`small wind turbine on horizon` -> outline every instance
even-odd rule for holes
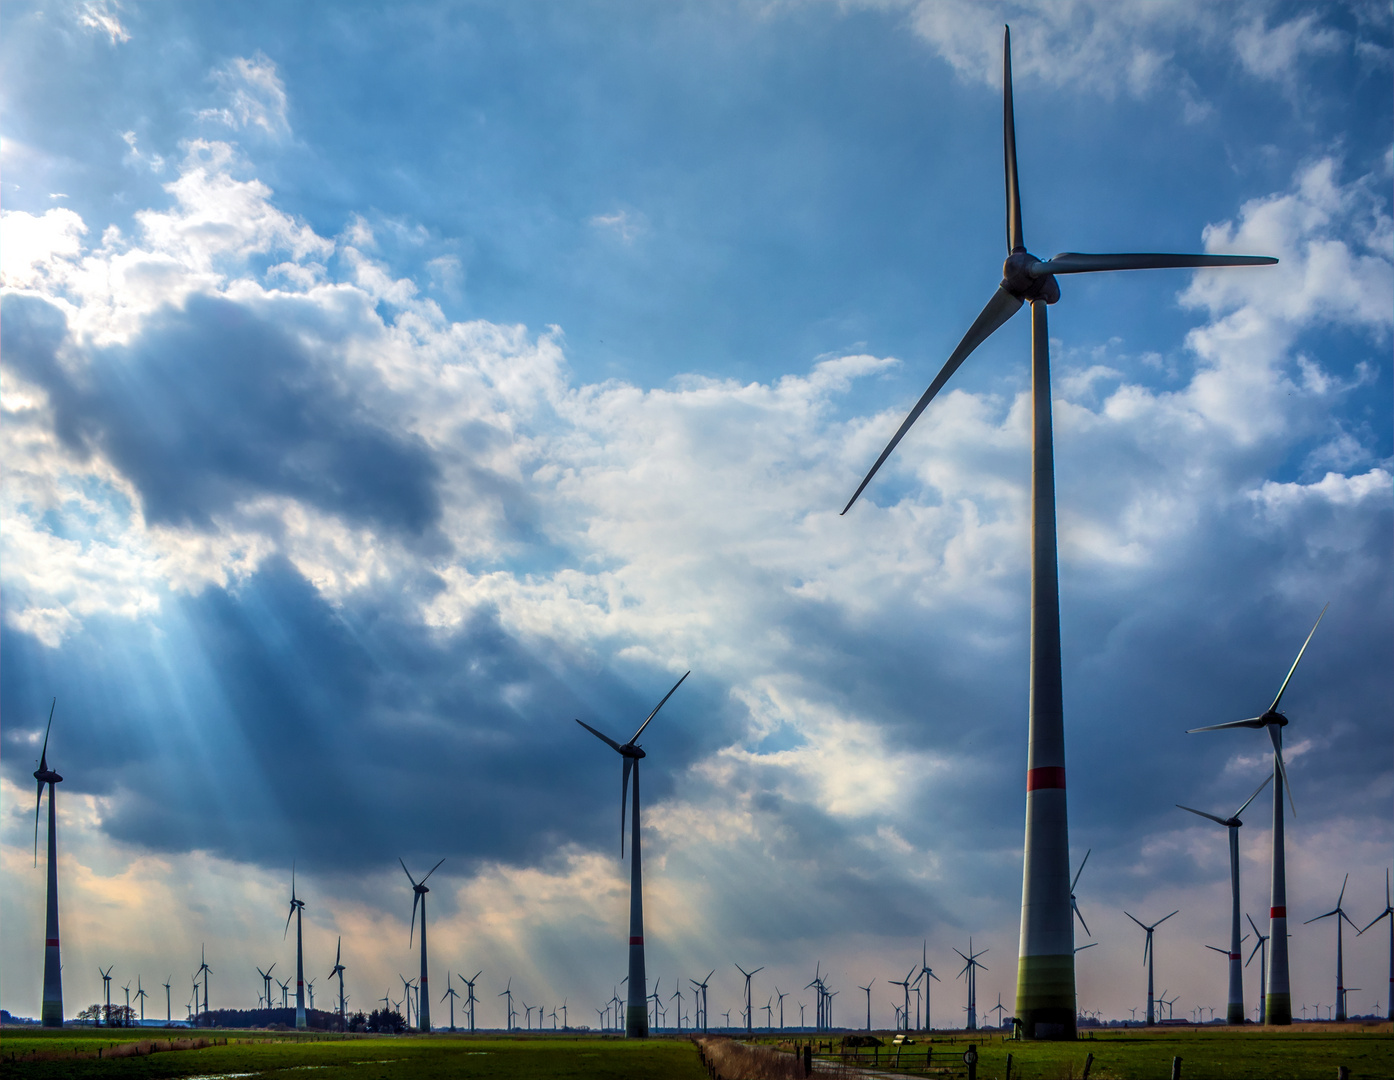
[[[136,996],[139,1003],[141,1024],[143,1025],[145,1020],[144,1013],[144,1000],[148,993],[143,990],[141,982],[141,978],[138,974],[138,983]]]
[[[631,825],[631,875],[628,996],[625,1018],[625,1032],[627,1038],[646,1038],[648,1034],[647,1009],[647,990],[644,953],[640,824],[640,798],[639,761],[647,755],[638,744],[638,740],[649,723],[691,672],[687,671],[675,684],[643,722],[628,742],[622,745],[577,718],[576,722],[612,748],[622,756],[621,859],[624,854],[625,810],[632,770],[634,795]]]
[[[753,975],[763,970],[763,966],[757,968],[750,972],[746,972],[739,964],[734,964],[745,978],[744,999],[745,1003],[744,1010],[747,1034],[751,1034],[753,1030],[752,1023],[751,980]]]
[[[465,1003],[469,1019],[469,1029],[472,1034],[475,1030],[475,1005],[478,1000],[475,995],[475,984],[482,973],[482,968],[471,980],[460,976],[461,980],[467,987],[467,993]]]
[[[1240,945],[1241,941],[1240,867],[1239,860],[1239,829],[1243,824],[1240,815],[1272,779],[1270,774],[1228,819],[1176,803],[1182,809],[1215,822],[1228,829],[1232,892],[1231,927],[1231,946],[1228,952],[1229,963],[1228,967],[1229,975],[1227,1013],[1227,1023],[1243,1025],[1247,1019],[1243,1003],[1243,988]]]
[[[924,980],[924,1031],[931,1031],[932,1027],[930,1011],[931,1009],[930,980],[940,981],[936,975],[927,963],[927,940],[922,942],[922,961],[917,981]]]
[[[865,986],[857,987],[866,994],[867,1000],[867,1016],[866,1029],[869,1033],[872,1029],[871,1014],[871,989],[875,981],[874,977],[870,983]]]
[[[197,988],[197,977],[201,974],[203,978],[203,1013],[206,1018],[209,1011],[208,977],[211,973],[211,969],[206,962],[206,953],[205,946],[201,944],[201,963],[199,968],[195,975],[195,984]]]
[[[35,829],[34,864],[37,868],[39,821],[45,783],[49,794],[44,967],[41,1013],[41,1026],[50,1028],[63,1026],[62,970],[59,928],[55,785],[63,780],[62,776],[48,766],[46,754],[57,697],[52,702],[38,767],[33,774],[37,782]]]
[[[506,986],[506,990],[497,996],[507,998],[506,1003],[507,1017],[505,1030],[512,1031],[515,1026],[514,1020],[515,1012],[512,1001],[511,986],[511,976]]]
[[[103,971],[99,965],[99,972],[103,981],[104,995],[105,1004],[104,1011],[104,1022],[106,1026],[110,1026],[110,984],[112,980],[110,973],[114,966],[113,964]]]
[[[274,963],[264,971],[258,967],[256,968],[264,983],[264,998],[265,1004],[268,1009],[274,1007],[271,992],[272,977],[271,973],[276,965]]]
[[[1391,917],[1390,930],[1390,952],[1388,1014],[1387,1019],[1394,1020],[1394,906],[1391,902],[1389,870],[1386,870],[1386,908],[1362,929],[1358,931],[1358,937],[1386,917]]]
[[[1153,253],[1083,254],[1066,252],[1042,261],[1025,248],[1015,136],[1009,27],[1003,37],[1003,131],[1007,248],[1001,283],[923,395],[900,426],[842,511],[845,515],[917,419],[968,356],[1028,302],[1031,308],[1032,380],[1031,576],[1027,794],[1017,1012],[1026,1038],[1076,1038],[1073,936],[1066,799],[1059,590],[1047,307],[1061,298],[1057,275],[1120,270],[1246,266],[1277,263],[1275,258],[1249,256]],[[958,272],[961,259],[954,258],[944,266]]]
[[[1344,878],[1336,907],[1333,910],[1305,921],[1305,925],[1330,917],[1336,916],[1337,934],[1336,999],[1335,1010],[1335,1021],[1346,1021],[1346,999],[1347,989],[1344,985],[1343,950],[1343,920],[1359,932],[1359,927],[1342,908],[1344,893],[1349,877],[1348,873]]]
[[[970,936],[970,947],[968,956],[954,948],[955,952],[966,961],[965,966],[959,974],[960,979],[966,977],[968,986],[967,1023],[967,1030],[977,1030],[976,1005],[976,975],[977,969],[988,970],[985,966],[978,962],[978,957],[991,950],[985,949],[975,953],[972,946],[972,940]]]
[[[167,975],[167,979],[163,985],[167,993],[167,1025],[171,1024],[172,1018],[171,989],[171,983],[172,975]]]
[[[399,861],[412,886],[414,895],[411,930],[409,932],[409,947],[414,933],[418,903],[421,913],[422,939],[420,949],[420,973],[418,985],[419,999],[417,1013],[418,1027],[421,1031],[429,1033],[431,1029],[429,1011],[427,941],[426,922],[426,894],[430,891],[425,883],[444,861],[444,857],[417,883],[399,856]]]
[[[295,918],[297,929],[296,1005],[295,1023],[296,1029],[305,1030],[307,1026],[305,1007],[305,987],[303,965],[303,953],[302,912],[305,906],[304,901],[298,898],[296,890],[295,866],[293,862],[292,887],[292,896],[289,902],[289,910],[283,937],[283,941],[288,933],[291,918]]]
[[[1270,902],[1270,937],[1274,952],[1269,959],[1264,1008],[1265,1024],[1290,1026],[1292,1019],[1287,930],[1283,793],[1287,788],[1288,801],[1295,818],[1295,808],[1282,754],[1282,730],[1290,720],[1277,710],[1291,679],[1327,609],[1328,603],[1322,610],[1297,655],[1272,704],[1258,717],[1189,729],[1188,733],[1239,728],[1266,728],[1273,746],[1274,766],[1271,897]]]
[[[339,982],[339,1013],[341,1027],[346,1028],[346,1008],[344,992],[344,973],[346,969],[341,960],[341,953],[342,939],[340,934],[336,947],[336,959],[335,964],[328,977],[332,979],[337,977]]]
[[[1157,926],[1178,913],[1179,908],[1150,926],[1145,925],[1125,910],[1125,914],[1145,931],[1146,937],[1143,962],[1148,966],[1148,987],[1146,1025],[1151,1026],[1155,1025],[1154,988],[1154,965],[1153,934]]]
[[[1246,918],[1250,924],[1257,939],[1256,944],[1245,963],[1246,968],[1257,953],[1260,957],[1260,988],[1258,1008],[1258,1023],[1263,1024],[1265,1021],[1266,997],[1262,991],[1266,979],[1267,963],[1266,945],[1269,939],[1269,935],[1261,933],[1251,916],[1246,914]]]

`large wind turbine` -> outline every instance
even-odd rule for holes
[[[341,1024],[346,1030],[346,1017],[343,976],[346,969],[341,962],[341,948],[342,940],[340,935],[336,947],[336,962],[328,977],[332,978],[337,977],[339,982],[339,1011]]]
[[[744,1011],[746,1019],[746,1028],[748,1036],[753,1032],[752,1019],[751,982],[753,975],[763,970],[763,966],[747,972],[738,964],[734,964],[745,978],[745,1006]]]
[[[1153,949],[1153,934],[1157,926],[1179,912],[1174,911],[1150,926],[1145,925],[1125,910],[1125,914],[1147,933],[1144,951],[1144,961],[1148,968],[1148,986],[1146,1024],[1150,1026],[1155,1025],[1154,986],[1154,963],[1155,953]]]
[[[1394,1021],[1394,906],[1391,902],[1389,870],[1386,870],[1386,908],[1364,928],[1358,931],[1358,935],[1362,934],[1387,916],[1391,916],[1390,933],[1390,966],[1388,1010],[1387,1018]]]
[[[307,1025],[305,1006],[305,990],[303,968],[302,912],[306,904],[297,897],[295,883],[295,868],[293,863],[293,876],[292,893],[286,926],[283,932],[283,941],[288,931],[291,918],[295,918],[297,927],[296,1011],[295,1018],[296,1029],[305,1029]]]
[[[56,703],[56,696],[52,704],[38,768],[33,774],[37,782],[34,861],[36,868],[40,809],[45,783],[49,790],[46,919],[41,1024],[45,1027],[62,1027],[64,1014],[63,1005],[58,909],[55,786],[64,778],[49,767],[46,758],[46,750]]]
[[[1344,879],[1336,907],[1333,910],[1305,921],[1304,925],[1335,915],[1337,928],[1337,957],[1335,1021],[1346,1021],[1346,999],[1347,989],[1344,985],[1343,972],[1343,931],[1342,920],[1349,924],[1359,932],[1359,927],[1341,907],[1349,874]]]
[[[1266,1025],[1291,1025],[1292,1015],[1289,975],[1285,875],[1284,819],[1282,798],[1285,787],[1295,817],[1295,809],[1282,755],[1282,729],[1290,722],[1278,709],[1281,699],[1329,604],[1324,606],[1273,701],[1266,711],[1258,717],[1189,729],[1188,733],[1236,728],[1267,728],[1273,747],[1274,767],[1270,932],[1272,953],[1269,958],[1264,1009]]]
[[[1226,827],[1228,831],[1232,890],[1231,937],[1228,959],[1229,977],[1227,1015],[1227,1023],[1242,1025],[1246,1019],[1243,1001],[1243,987],[1240,944],[1241,940],[1241,922],[1238,830],[1243,824],[1239,817],[1271,779],[1269,775],[1228,819],[1176,803],[1180,808],[1208,819]]]
[[[1214,267],[1271,264],[1274,258],[1200,254],[1060,254],[1044,262],[1027,252],[1024,242],[1015,140],[1009,30],[1004,34],[1003,67],[1007,256],[1000,285],[881,454],[842,512],[846,513],[913,424],[967,357],[1029,301],[1032,318],[1032,391],[1033,447],[1031,493],[1031,644],[1027,789],[1022,906],[1016,1010],[1025,1037],[1074,1039],[1076,1032],[1074,966],[1066,803],[1059,602],[1047,307],[1060,299],[1057,275],[1129,269]]]
[[[970,948],[968,956],[954,949],[966,962],[964,969],[960,973],[960,977],[966,977],[968,990],[967,1021],[967,1029],[972,1031],[977,1029],[976,1006],[976,969],[981,968],[988,971],[985,966],[978,962],[978,957],[991,950],[986,949],[978,952],[974,952],[970,936]],[[1073,960],[1073,952],[1070,959]]]
[[[646,1038],[648,1034],[647,1011],[647,993],[644,955],[640,826],[639,762],[646,754],[637,742],[644,729],[690,673],[684,674],[643,722],[628,742],[622,745],[580,720],[575,721],[614,749],[623,758],[621,824],[621,858],[624,851],[624,818],[632,769],[634,796],[631,823],[631,882],[628,983],[625,1025],[626,1038]]]
[[[422,940],[420,948],[420,975],[418,986],[417,1026],[419,1030],[427,1033],[431,1031],[429,1011],[426,917],[426,894],[430,891],[424,883],[445,860],[440,860],[418,883],[412,876],[399,856],[399,861],[414,890],[414,896],[411,931],[409,933],[409,945],[414,929],[418,904],[421,912]]]

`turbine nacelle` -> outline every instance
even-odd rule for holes
[[[1041,300],[1048,304],[1054,304],[1060,299],[1061,293],[1055,277],[1047,271],[1041,270],[1048,264],[1021,248],[1012,251],[1004,262],[1001,288],[1011,295],[1024,302]]]

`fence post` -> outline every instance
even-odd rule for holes
[[[1181,1080],[1181,1070],[1182,1056],[1174,1056],[1172,1063],[1171,1080]]]
[[[1082,1080],[1088,1080],[1094,1057],[1093,1053],[1089,1053],[1087,1056],[1082,1075]]]
[[[803,1073],[805,1078],[812,1076],[813,1069],[812,1054],[812,1048],[811,1044],[805,1044],[803,1050]]]
[[[1349,1067],[1345,1065],[1338,1065],[1338,1080],[1349,1080],[1350,1074]]]
[[[963,1055],[963,1059],[968,1067],[968,1080],[976,1080],[977,1076],[977,1068],[978,1058],[977,1049],[975,1044],[970,1044],[967,1051]]]
[[[1013,1058],[1013,1053],[1008,1053],[1007,1058],[1005,1076],[1005,1080],[1011,1080],[1011,1073]]]

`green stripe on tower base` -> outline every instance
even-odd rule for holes
[[[1021,1034],[1028,1039],[1071,1040],[1076,1037],[1074,958],[1073,954],[1019,956],[1016,1014],[1021,1023]]]
[[[1271,993],[1266,995],[1265,1002],[1265,1024],[1282,1026],[1291,1025],[1292,1021],[1291,998],[1290,993]]]
[[[41,1026],[50,1028],[63,1026],[63,1006],[61,1001],[50,1001],[42,1002]]]
[[[1230,1003],[1227,1012],[1227,1023],[1233,1025],[1243,1025],[1246,1021],[1244,1010],[1242,1003]]]
[[[626,1038],[647,1038],[649,1033],[646,1007],[640,1006],[626,1005]]]

